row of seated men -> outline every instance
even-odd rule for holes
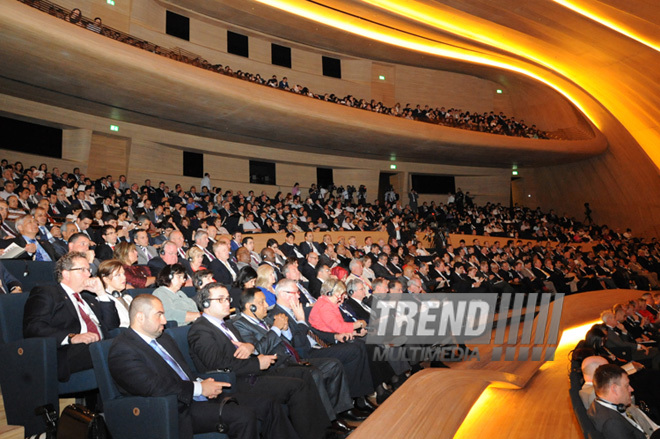
[[[285,76],[280,82],[274,74],[268,81],[259,74],[254,75],[240,70],[234,73],[228,65],[224,67],[220,64],[212,64],[207,60],[200,57],[190,57],[182,54],[180,50],[172,51],[141,39],[120,32],[103,25],[101,17],[97,17],[93,20],[82,16],[80,9],[75,8],[67,14],[64,8],[45,1],[35,0],[22,0],[36,8],[46,11],[51,15],[105,36],[169,58],[202,68],[256,83],[314,98],[375,112],[387,114],[399,117],[405,117],[410,113],[408,118],[412,119],[442,123],[452,126],[469,128],[471,124],[477,122],[477,117],[481,116],[485,131],[510,135],[540,138],[547,138],[546,134],[534,126],[528,127],[523,120],[517,122],[515,118],[507,118],[501,111],[498,116],[492,112],[481,115],[450,109],[448,116],[444,107],[430,110],[428,104],[423,111],[418,104],[414,110],[409,103],[403,110],[398,102],[394,108],[385,107],[381,102],[369,101],[349,95],[343,98],[330,94],[314,94],[306,87],[300,85],[290,86]]]
[[[202,188],[199,193],[194,186],[185,192],[179,184],[172,192],[163,181],[156,188],[148,178],[140,188],[137,183],[129,184],[124,175],[116,179],[109,175],[93,181],[86,177],[76,168],[70,174],[54,168],[50,172],[46,164],[25,169],[19,161],[12,165],[3,159],[0,163],[5,188],[0,193],[12,206],[0,207],[0,238],[15,238],[18,234],[12,221],[38,207],[47,213],[36,215],[40,227],[39,238],[53,241],[55,248],[63,251],[61,239],[65,233],[58,224],[74,223],[65,226],[66,232],[97,228],[107,224],[115,226],[119,239],[131,240],[136,229],[147,229],[151,245],[162,243],[170,230],[180,230],[188,244],[192,244],[194,231],[200,228],[207,229],[212,240],[217,233],[242,231],[246,233],[294,231],[355,230],[386,230],[390,239],[406,246],[415,241],[415,231],[426,230],[433,236],[431,225],[457,227],[466,234],[483,233],[484,225],[492,223],[504,224],[515,235],[530,233],[531,238],[559,241],[551,257],[555,264],[559,258],[568,272],[568,277],[582,277],[578,290],[595,289],[594,272],[604,278],[603,272],[610,271],[613,282],[620,288],[636,287],[640,289],[658,288],[658,272],[660,268],[660,249],[656,241],[635,239],[630,232],[619,233],[604,226],[584,225],[568,217],[520,207],[509,208],[493,203],[466,208],[461,203],[449,204],[421,203],[402,206],[400,201],[356,205],[351,201],[327,191],[314,191],[307,199],[296,195],[278,193],[272,198],[263,193],[258,197],[251,191],[246,195],[211,187],[209,176],[202,180]],[[569,243],[575,246],[586,240],[599,241],[591,253],[571,249]],[[508,257],[510,265],[523,258],[515,247]],[[436,248],[446,247],[443,233],[436,233]],[[93,242],[101,242],[100,232],[93,234],[87,231]],[[544,259],[550,249],[540,249]]]
[[[25,308],[23,329],[25,337],[56,337],[58,344],[58,378],[65,381],[71,373],[92,368],[88,345],[109,336],[109,331],[117,327],[131,327],[114,339],[109,358],[110,370],[121,393],[147,396],[177,393],[180,406],[181,437],[191,437],[193,432],[213,431],[218,423],[218,408],[208,401],[221,397],[224,384],[207,379],[198,382],[171,338],[162,332],[165,324],[171,317],[183,324],[192,323],[189,335],[191,356],[199,371],[229,369],[238,375],[235,397],[240,404],[223,408],[223,423],[228,423],[230,437],[256,437],[257,418],[261,423],[264,437],[323,437],[326,433],[345,435],[352,431],[345,421],[361,421],[375,408],[367,397],[375,392],[377,402],[381,402],[413,372],[410,364],[375,362],[363,340],[367,323],[364,319],[343,317],[339,309],[346,297],[346,286],[337,279],[326,280],[321,296],[313,306],[303,306],[299,281],[287,277],[270,289],[249,287],[251,279],[239,296],[240,313],[233,322],[228,320],[232,298],[226,286],[213,280],[209,270],[199,270],[193,275],[198,292],[193,300],[180,290],[189,278],[185,267],[177,263],[165,266],[157,275],[158,288],[148,295],[141,295],[134,299],[126,293],[126,277],[123,262],[113,259],[102,261],[94,278],[86,254],[74,251],[64,255],[56,263],[57,284],[32,288]],[[351,298],[366,298],[366,286],[355,278],[349,284]],[[274,291],[275,303],[269,306],[265,293]],[[293,260],[285,271],[293,273],[296,265]],[[280,404],[288,405],[288,416],[281,412]],[[247,265],[240,273],[255,271]],[[367,306],[357,305],[364,314]]]
[[[580,397],[595,428],[606,438],[650,438],[659,427],[660,419],[660,355],[657,344],[660,339],[660,294],[644,293],[640,298],[619,304],[601,313],[602,324],[594,325],[587,333],[584,340],[579,343],[572,355],[573,361],[581,365],[584,383],[580,391]]]

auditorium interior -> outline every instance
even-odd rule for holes
[[[80,9],[85,18],[101,17],[104,26],[156,47],[241,71],[302,85],[315,93],[377,101],[391,108],[397,104],[506,115],[546,133],[545,137],[502,135],[366,111],[268,87],[177,60],[67,22],[33,6],[40,0],[3,0],[0,7],[0,116],[62,130],[61,155],[45,157],[0,140],[0,158],[69,170],[77,167],[89,177],[126,175],[129,182],[158,181],[187,188],[201,181],[184,169],[184,158],[197,158],[214,185],[225,189],[286,194],[297,181],[304,192],[317,181],[319,168],[331,169],[335,184],[365,186],[374,200],[390,184],[405,201],[415,175],[452,176],[456,187],[470,192],[476,204],[497,203],[543,209],[583,220],[588,202],[595,222],[646,238],[660,237],[660,49],[660,9],[652,0],[536,0],[466,1],[453,0],[57,0],[51,3],[65,10]],[[568,396],[568,354],[606,305],[640,296],[638,291],[615,289],[570,295],[563,300],[561,334],[554,361],[495,361],[467,362],[416,374],[351,434],[355,439],[380,437],[449,438],[499,437],[516,438],[584,437]],[[261,162],[274,163],[272,181],[254,180],[253,165]],[[0,439],[23,437],[22,430],[7,425],[3,410],[0,425]],[[420,193],[420,202],[446,202],[446,194]]]

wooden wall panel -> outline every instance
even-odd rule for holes
[[[204,154],[204,172],[209,172],[213,184],[217,186],[221,186],[218,182],[223,181],[226,188],[229,189],[232,187],[230,183],[249,183],[249,160],[244,158],[225,157],[212,154]]]
[[[416,103],[423,107],[428,104],[432,107],[460,108],[465,111],[478,112],[490,111],[494,109],[494,98],[495,90],[502,87],[493,82],[475,77],[449,72],[441,72],[407,66],[397,65],[396,70],[396,101],[401,103],[403,108],[409,102],[414,109]],[[506,108],[506,101],[498,102],[505,113],[511,113],[511,108]]]
[[[396,82],[396,69],[394,65],[374,62],[372,63],[371,80],[371,98],[378,102],[378,101],[383,102],[384,105],[392,107],[396,104],[396,90],[395,86]],[[384,81],[379,79],[381,75],[385,77]]]
[[[457,176],[455,180],[457,190],[460,188],[464,193],[469,192],[474,198],[475,203],[482,205],[489,201],[502,204],[508,207],[510,199],[510,176],[504,175],[497,175],[493,176]]]
[[[95,179],[102,176],[111,175],[116,178],[122,174],[128,174],[129,139],[93,133],[91,140],[90,157],[94,158],[88,162],[87,175],[91,178]]]
[[[65,129],[62,133],[62,158],[68,160],[80,163],[81,172],[86,172],[89,157],[92,135],[92,131],[88,129]]]
[[[308,166],[285,163],[276,163],[276,180],[279,187],[289,188],[281,191],[285,194],[290,192],[293,186],[297,181],[301,187],[306,188],[317,182],[317,168],[314,166]]]

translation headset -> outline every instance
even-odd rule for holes
[[[165,251],[164,247],[161,247],[159,250],[159,254],[161,255],[165,255]]]
[[[255,313],[257,310],[257,306],[254,304],[252,304],[249,306],[249,310],[253,313]]]
[[[201,303],[202,307],[205,309],[209,308],[211,304],[209,300],[208,299],[204,299]]]
[[[347,292],[348,296],[352,297],[352,296],[354,292],[355,291],[351,288],[352,289],[348,289]]]
[[[201,288],[203,284],[203,282],[204,282],[202,278],[200,278],[195,281],[195,284],[197,288]]]
[[[120,298],[121,296],[120,292],[115,290],[113,290],[111,294],[112,296],[116,298]]]
[[[627,408],[627,406],[626,405],[622,403],[616,404],[613,403],[597,397],[596,399],[600,402],[608,407],[616,410],[620,413],[625,413]]]

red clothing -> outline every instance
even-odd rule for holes
[[[311,326],[323,332],[338,333],[352,333],[354,329],[353,326],[354,326],[353,322],[346,322],[344,321],[340,310],[338,304],[331,302],[328,296],[321,296],[314,305],[311,311],[308,319]]]
[[[150,269],[146,266],[136,265],[124,265],[123,267],[125,271],[126,282],[135,288],[140,289],[146,287],[146,278],[151,275]]]

